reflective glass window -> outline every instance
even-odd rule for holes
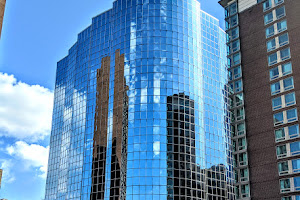
[[[291,78],[284,79],[283,82],[284,90],[286,90],[284,91],[289,90],[294,88],[294,84],[293,77],[289,77]]]
[[[242,197],[249,197],[249,185],[242,185],[241,188]]]
[[[282,65],[282,70],[283,76],[287,75],[291,73],[292,73],[292,64],[291,63],[287,63]]]
[[[274,95],[280,93],[280,83],[278,82],[271,84],[271,94]]]
[[[231,30],[231,40],[235,39],[239,37],[239,28],[237,27]]]
[[[277,38],[279,38],[279,45],[280,47],[285,45],[289,43],[289,40],[288,33],[284,33],[286,34],[281,35]]]
[[[298,196],[295,196],[295,200],[300,200],[300,196],[296,195]]]
[[[238,17],[239,16],[235,15],[234,16],[230,18],[231,27],[233,27],[237,25],[238,23]]]
[[[240,169],[241,179],[241,181],[247,181],[249,178],[248,169],[246,168],[244,169]]]
[[[268,59],[269,65],[272,65],[277,63],[277,53],[274,53],[270,55],[269,54]]]
[[[277,29],[279,33],[287,29],[287,21],[285,20],[282,21],[277,23]]]
[[[275,12],[276,14],[276,18],[279,19],[285,16],[285,7],[283,6],[284,7],[277,8]]]
[[[273,115],[274,120],[274,124],[277,125],[283,124],[284,121],[283,114],[282,112],[278,113],[277,113]]]
[[[280,145],[282,146],[277,146],[277,150],[276,153],[277,151],[277,156],[282,157],[286,156],[287,152],[286,147],[286,145]]]
[[[279,77],[279,71],[278,67],[274,67],[276,68],[270,69],[270,80],[273,80]]]
[[[290,138],[294,138],[299,136],[299,125],[297,124],[298,125],[289,126],[288,129],[289,136]]]
[[[280,51],[281,60],[283,61],[286,60],[290,58],[290,48],[287,48]]]
[[[300,159],[295,159],[297,160],[292,160],[292,165],[293,173],[297,173],[300,172]]]
[[[265,24],[268,24],[272,22],[273,20],[273,13],[271,12],[269,13],[264,16],[264,20]]]
[[[238,106],[242,105],[244,101],[243,97],[243,93],[240,93],[235,95],[235,100],[236,106]]]
[[[268,38],[274,35],[275,33],[274,25],[271,26],[266,29],[266,38]]]
[[[287,173],[289,170],[288,163],[286,160],[285,162],[279,163],[278,166],[279,174],[282,174],[280,175]]]
[[[272,1],[270,0],[268,0],[263,3],[263,7],[264,11],[269,10],[271,7],[272,9]]]
[[[294,186],[296,191],[300,191],[300,177],[294,177]]]
[[[300,142],[293,142],[295,143],[291,143],[290,146],[291,155],[296,155],[300,154]]]
[[[232,52],[235,52],[239,50],[240,46],[240,42],[241,41],[237,40],[233,42],[232,43]]]
[[[243,88],[242,84],[242,80],[239,80],[235,82],[235,92],[239,92],[242,91],[242,86]]]
[[[296,121],[298,119],[297,116],[297,110],[295,109],[291,109],[293,110],[288,110],[286,111],[287,115],[287,121],[290,122]]]
[[[276,141],[283,141],[281,140],[285,139],[285,133],[283,128],[281,128],[276,130],[275,131],[275,135]]]
[[[240,53],[236,53],[238,54],[234,54],[233,57],[233,65],[241,64],[240,63]]]
[[[241,135],[245,133],[245,124],[243,123],[241,123],[237,125],[238,135]]]
[[[284,180],[280,180],[280,187],[282,192],[286,192],[290,191],[290,179],[282,179]]]
[[[238,139],[238,142],[239,150],[243,150],[246,149],[246,139],[245,138],[242,138]]]
[[[285,97],[285,106],[290,106],[295,104],[296,103],[295,94],[296,93],[288,93],[290,94],[286,94]]]
[[[234,79],[240,78],[241,76],[241,67],[240,66],[235,68],[234,67],[233,73],[234,71],[233,75],[234,73]]]
[[[244,108],[241,108],[237,109],[237,120],[241,120],[244,119]]]
[[[280,96],[279,97],[272,99],[272,104],[273,110],[277,110],[281,108],[282,108],[282,100]]]
[[[276,49],[276,43],[275,38],[272,39],[267,42],[267,51],[271,51],[275,49]]]
[[[236,13],[237,13],[237,3],[234,3],[230,5],[230,15],[232,15]]]

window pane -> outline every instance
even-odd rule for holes
[[[238,92],[242,90],[242,80],[239,80],[235,82],[235,92]]]
[[[263,3],[263,5],[264,11],[269,10],[272,6],[272,1],[271,0],[267,0],[267,1]]]
[[[286,150],[286,145],[281,145],[283,146],[277,146],[277,155],[279,156],[286,155],[287,151]]]
[[[281,32],[287,29],[287,21],[285,20],[282,21],[277,23],[277,26],[278,32]]]
[[[300,177],[295,177],[294,179],[294,183],[295,189],[296,191],[300,191]]]
[[[274,26],[273,25],[269,27],[266,29],[266,37],[268,38],[274,35],[275,29],[274,31]]]
[[[285,136],[284,129],[282,128],[280,129],[275,130],[275,133],[276,141],[282,141],[280,140],[285,138]]]
[[[241,67],[240,66],[235,68],[234,69],[234,77],[235,79],[241,77]]]
[[[268,24],[272,22],[273,20],[273,13],[271,12],[269,13],[264,16],[264,20],[265,24]]]
[[[236,28],[234,28],[231,32],[231,38],[232,40],[238,38],[239,36],[239,30],[237,26]]]
[[[293,77],[285,79],[283,81],[284,90],[289,90],[293,88],[294,88],[294,84]]]
[[[274,119],[274,124],[276,125],[283,124],[283,113],[281,112],[273,115]]]
[[[235,98],[236,106],[238,106],[242,105],[244,100],[243,99],[243,93],[240,93],[236,95]]]
[[[235,16],[234,16],[230,18],[231,20],[231,26],[233,27],[237,25],[238,23],[238,18],[236,14]]]
[[[280,51],[281,60],[283,61],[289,59],[290,57],[290,48],[286,48],[288,49],[284,49]]]
[[[286,94],[285,97],[285,106],[287,106],[294,105],[296,100],[295,99],[295,93],[289,93],[291,94]]]
[[[281,190],[282,192],[286,192],[290,191],[290,179],[283,179],[285,180],[280,180],[280,184]]]
[[[294,155],[300,154],[300,142],[293,142],[295,143],[291,143],[290,146],[291,154]]]
[[[246,124],[242,123],[237,125],[238,133],[240,135],[244,134],[245,129],[245,125]]]
[[[277,63],[277,53],[272,53],[274,54],[269,55],[268,59],[269,63],[269,65],[272,65]]]
[[[283,174],[283,172],[288,172],[289,171],[288,162],[281,162],[283,163],[279,163],[278,166],[278,167],[280,174]]]
[[[283,64],[282,67],[282,71],[283,75],[286,75],[291,73],[292,71],[292,64],[290,63],[285,63],[287,64]]]
[[[284,45],[288,44],[289,40],[288,34],[286,33],[280,36],[279,37],[279,44],[280,46],[284,46]]]
[[[276,44],[275,39],[273,39],[267,42],[267,50],[270,51],[274,50],[276,48]]]
[[[230,5],[230,15],[232,15],[236,13],[237,11],[237,5],[238,4],[234,3]]]
[[[273,110],[276,110],[282,108],[282,102],[281,97],[277,97],[277,98],[272,99],[272,104]]]
[[[289,127],[288,126],[289,136],[290,138],[294,138],[299,136],[299,125],[294,125]]]
[[[240,41],[239,40],[235,40],[237,41],[232,42],[232,52],[235,52],[239,50],[240,45]]]
[[[283,7],[276,9],[276,18],[278,19],[284,16],[285,16],[285,8],[283,5]]]
[[[271,94],[274,95],[280,93],[280,83],[278,82],[274,83],[271,85]]]
[[[279,71],[278,67],[271,69],[270,72],[270,80],[271,80],[275,79],[279,77]]]
[[[240,54],[238,53],[234,55],[233,56],[233,65],[241,64],[240,63]]]
[[[300,159],[296,159],[298,160],[293,160],[292,163],[293,172],[295,173],[300,172]]]
[[[297,120],[297,110],[295,109],[290,110],[286,111],[287,115],[287,120],[288,122],[292,122]]]

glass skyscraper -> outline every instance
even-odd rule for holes
[[[113,4],[113,8],[93,18],[92,24],[78,35],[78,40],[70,50],[68,56],[58,62],[48,171],[45,200],[189,200],[208,199],[217,200],[234,199],[233,184],[234,180],[230,133],[230,108],[226,51],[226,34],[219,26],[218,20],[202,11],[197,0],[115,0]]]

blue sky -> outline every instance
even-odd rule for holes
[[[113,0],[53,0],[49,1],[33,0],[26,1],[7,1],[2,34],[0,42],[0,168],[4,169],[3,183],[0,192],[0,198],[6,198],[10,200],[41,200],[44,196],[44,192],[50,130],[56,66],[57,61],[67,55],[68,49],[76,42],[77,34],[91,23],[91,18],[112,7]],[[202,9],[208,13],[220,19],[222,28],[224,26],[223,18],[224,13],[217,0],[200,0]]]

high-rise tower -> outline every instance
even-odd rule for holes
[[[223,0],[219,2],[226,9],[226,30],[228,34],[227,42],[228,46],[228,55],[230,78],[232,106],[232,119],[234,152],[236,181],[236,193],[237,199],[257,199],[296,200],[300,199],[300,154],[299,123],[298,119],[300,96],[300,90],[299,67],[300,63],[299,56],[300,51],[299,46],[300,22],[299,18],[300,0]]]
[[[112,8],[93,19],[92,25],[79,34],[78,40],[70,50],[68,56],[58,62],[48,173],[46,191],[46,200],[103,200],[138,200],[164,200],[233,199],[233,172],[230,133],[230,120],[228,91],[228,73],[226,63],[225,33],[220,29],[218,20],[201,10],[199,2],[195,0],[115,0]]]

